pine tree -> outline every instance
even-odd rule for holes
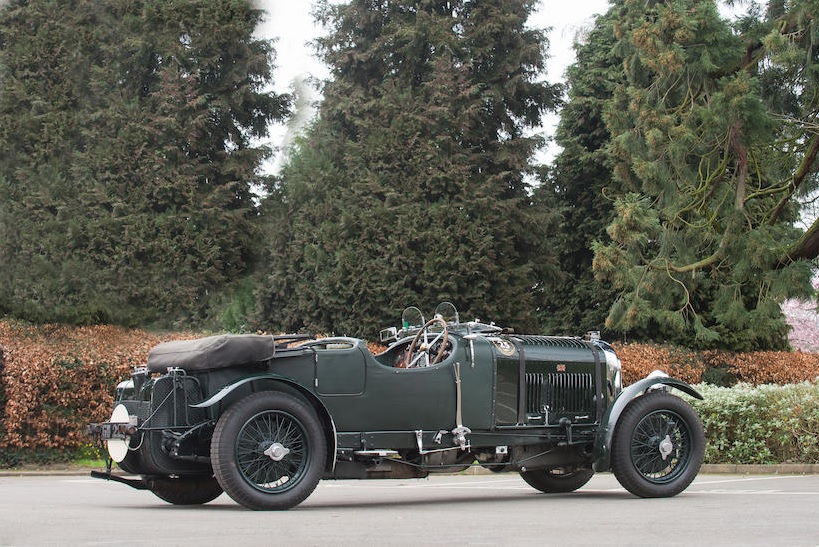
[[[617,330],[641,330],[661,338],[691,345],[724,347],[741,350],[783,347],[787,330],[777,303],[786,297],[809,294],[810,266],[803,260],[783,260],[784,251],[799,240],[799,231],[792,227],[795,211],[792,205],[775,214],[794,168],[793,161],[783,154],[782,123],[767,101],[779,92],[761,87],[770,57],[755,53],[766,48],[745,42],[719,15],[714,0],[677,0],[642,2],[623,0],[613,6],[617,42],[613,51],[624,59],[625,81],[617,85],[606,112],[617,184],[616,217],[607,230],[612,242],[596,244],[594,266],[599,275],[624,292],[612,308],[607,323]]]
[[[262,14],[241,0],[212,2],[143,0],[129,3],[74,0],[67,2],[13,2],[0,12],[0,251],[0,276],[6,280],[0,292],[0,308],[17,316],[40,321],[147,323],[199,320],[207,313],[209,299],[247,271],[258,239],[252,190],[256,169],[267,151],[252,144],[252,138],[266,134],[268,123],[286,114],[287,98],[262,91],[271,78],[272,46],[251,35]]]
[[[549,261],[541,246],[546,225],[535,210],[523,175],[531,170],[531,157],[540,141],[525,134],[525,129],[537,125],[543,112],[555,106],[560,88],[539,82],[547,42],[542,32],[524,26],[535,2],[529,0],[473,2],[357,0],[341,5],[324,4],[319,15],[332,31],[319,45],[333,76],[326,86],[318,120],[295,151],[282,174],[282,191],[286,212],[275,220],[271,240],[271,271],[267,283],[264,320],[284,330],[301,328],[371,337],[381,325],[393,323],[404,306],[417,305],[429,311],[440,300],[453,300],[466,317],[480,316],[520,327],[531,327],[534,321],[532,289],[538,278],[536,270]]]

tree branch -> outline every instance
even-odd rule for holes
[[[805,180],[814,170],[814,165],[819,155],[819,133],[813,137],[808,151],[800,163],[799,167],[793,177],[789,190],[786,194],[780,201],[768,219],[768,224],[773,225],[793,195]]]
[[[813,259],[819,257],[819,218],[817,218],[807,231],[803,234],[801,238],[786,249],[784,255],[779,261],[779,267],[783,267],[795,261],[802,259]]]

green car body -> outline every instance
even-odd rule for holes
[[[419,478],[435,472],[454,472],[476,464],[494,471],[518,471],[527,483],[544,492],[568,492],[583,486],[594,472],[612,470],[626,489],[641,497],[670,497],[685,489],[695,477],[702,460],[704,438],[701,423],[688,403],[668,392],[672,387],[699,398],[689,385],[659,373],[622,390],[620,363],[612,348],[602,340],[515,334],[478,322],[462,322],[448,303],[427,323],[414,307],[404,319],[404,328],[384,331],[393,342],[383,353],[372,354],[363,340],[343,337],[316,339],[305,336],[222,335],[199,340],[159,344],[150,354],[147,367],[137,369],[117,390],[114,413],[108,422],[90,425],[91,434],[108,444],[112,458],[125,472],[142,476],[138,481],[107,472],[94,475],[151,490],[162,499],[177,504],[203,504],[225,491],[240,504],[252,509],[288,509],[306,499],[320,479]]]

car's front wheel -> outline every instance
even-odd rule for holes
[[[150,491],[166,502],[177,505],[198,505],[207,503],[215,499],[223,493],[222,488],[214,477],[184,477],[176,478],[155,477],[146,479]]]
[[[637,398],[626,407],[616,427],[612,443],[612,471],[621,485],[633,494],[644,498],[667,497],[676,495],[689,486],[696,476],[702,463],[705,443],[702,423],[693,408],[685,401],[664,391],[656,391]]]
[[[280,510],[292,508],[300,503],[312,493],[321,477],[326,459],[326,442],[319,419],[313,409],[304,401],[292,395],[279,392],[260,392],[248,396],[230,407],[217,422],[211,442],[211,458],[215,474],[224,491],[238,503],[252,510]]]
[[[585,469],[550,468],[546,469],[541,469],[521,471],[520,474],[524,481],[532,487],[545,493],[565,493],[572,492],[582,487],[590,480],[594,473],[591,469]]]

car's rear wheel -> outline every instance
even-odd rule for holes
[[[198,505],[207,503],[219,497],[224,491],[214,477],[186,477],[174,478],[154,477],[146,479],[150,491],[162,500],[175,505]]]
[[[225,492],[238,503],[249,509],[260,510],[282,510],[294,507],[312,493],[321,477],[326,456],[326,442],[319,419],[313,409],[304,401],[292,395],[279,392],[260,392],[249,396],[230,407],[219,420],[215,428],[211,444],[211,457],[215,475]]]
[[[541,469],[521,471],[520,474],[524,481],[532,487],[545,493],[565,493],[572,492],[582,487],[590,480],[594,473],[591,469],[548,468],[546,469]]]
[[[626,407],[616,427],[612,443],[612,471],[621,485],[633,494],[645,498],[675,496],[689,486],[696,476],[702,463],[705,442],[702,423],[693,408],[685,401],[664,391],[657,391],[637,398]]]

